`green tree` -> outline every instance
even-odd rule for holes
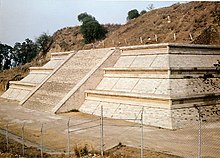
[[[0,70],[3,70],[8,69],[12,67],[14,67],[18,65],[22,65],[26,63],[31,62],[37,55],[40,52],[46,53],[48,50],[52,42],[52,37],[46,34],[47,33],[42,33],[36,40],[36,42],[34,42],[31,40],[27,38],[24,42],[20,43],[19,42],[15,43],[14,47],[12,49],[12,47],[5,44],[0,43]]]
[[[92,16],[88,14],[85,12],[78,15],[78,21],[82,22],[83,23],[88,21],[92,21],[95,20],[93,21],[97,20]]]
[[[131,21],[129,20],[134,19],[140,16],[140,15],[137,9],[132,9],[134,10],[131,10],[128,12],[127,21]]]
[[[142,10],[140,13],[140,15],[142,15],[146,13],[146,10]]]
[[[86,13],[80,13],[82,14],[78,15],[78,20],[83,23],[82,24],[80,28],[80,30],[83,35],[85,42],[86,43],[90,43],[96,41],[94,40],[98,40],[104,38],[106,33],[107,33],[106,28],[105,30],[104,26],[100,25],[98,21],[92,16]]]
[[[25,41],[21,43],[17,42],[18,43],[15,43],[13,50],[15,57],[17,65],[22,65],[26,63],[31,62],[33,58],[35,58],[38,53],[39,53],[37,44],[35,44],[32,40],[28,39],[25,39]]]
[[[37,39],[36,37],[36,42],[35,42],[37,46],[39,51],[43,52],[44,54],[48,52],[48,48],[49,50],[51,43],[52,45],[52,37],[51,36],[46,34],[47,33],[42,33]]]
[[[8,68],[12,67],[13,54],[12,49],[14,49],[10,46],[5,44],[1,44],[0,42],[0,70],[10,69]]]

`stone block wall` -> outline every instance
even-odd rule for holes
[[[219,73],[214,65],[220,58],[220,47],[216,46],[189,45],[177,44],[159,44],[161,45],[142,46],[121,48],[122,52],[120,57],[112,69],[105,69],[106,73],[103,79],[94,90],[88,91],[88,95],[86,96],[86,100],[80,108],[80,111],[96,115],[100,115],[101,106],[103,106],[104,112],[104,117],[124,119],[131,119],[140,118],[142,107],[144,107],[144,111],[143,115],[144,119],[144,124],[154,126],[171,129],[175,129],[193,125],[198,125],[198,111],[193,105],[198,105],[205,109],[202,111],[203,121],[215,121],[219,119],[219,104],[220,84]],[[208,73],[212,78],[205,78]]]
[[[172,126],[173,129],[177,129],[192,125],[198,126],[199,116],[198,109],[195,108],[195,107],[191,107],[189,108],[175,109],[171,110]],[[220,104],[215,104],[213,105],[205,105],[200,107],[201,117],[201,118],[203,122],[216,121],[220,121]]]

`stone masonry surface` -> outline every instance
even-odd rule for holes
[[[106,54],[109,51],[105,49],[101,49],[99,50],[89,50],[79,51],[71,58],[52,76],[39,88],[39,90],[34,93],[23,105],[24,106],[32,109],[36,109],[44,111],[51,112],[51,109],[58,104],[61,99],[85,76]]]

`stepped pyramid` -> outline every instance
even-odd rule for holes
[[[73,53],[67,58],[48,76],[32,91],[19,103],[23,106],[32,109],[45,111],[51,113],[57,113],[66,112],[75,109],[87,113],[100,116],[100,110],[102,105],[104,112],[104,117],[124,119],[139,119],[143,109],[144,124],[149,125],[172,129],[181,128],[187,126],[192,123],[198,121],[198,111],[195,106],[201,107],[203,119],[210,120],[218,120],[220,107],[219,105],[220,97],[220,76],[219,69],[213,65],[220,59],[220,46],[177,44],[152,44],[154,45],[131,46],[127,47],[84,50]]]
[[[194,122],[198,121],[198,111],[194,106],[202,106],[201,110],[205,120],[215,120],[220,119],[217,112],[219,109],[220,93],[220,72],[213,65],[220,57],[220,47],[215,46],[170,44],[159,44],[153,45],[127,47],[120,48],[121,52],[121,56],[113,67],[104,69],[104,77],[97,87],[93,90],[89,90],[85,91],[85,101],[79,110],[83,112],[96,115],[100,115],[101,105],[103,108],[104,117],[119,119],[139,119],[143,108],[144,124],[172,129],[181,128],[186,126]]]

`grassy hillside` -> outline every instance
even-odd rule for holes
[[[215,23],[215,19],[214,12],[220,12],[220,2],[191,2],[189,3],[179,4],[175,4],[169,7],[152,10],[137,18],[128,22],[127,24],[123,25],[105,25],[109,32],[107,36],[103,41],[98,41],[94,43],[95,47],[99,48],[102,47],[122,46],[131,45],[145,44],[160,43],[165,43],[169,42],[176,43],[184,43],[215,44],[220,44],[220,38],[219,34],[220,30],[220,26]],[[76,49],[88,49],[93,47],[92,44],[88,45],[83,45],[83,38],[80,32],[80,28],[78,27],[70,27],[59,30],[53,35],[54,41],[50,50],[51,52],[56,51],[60,51]],[[176,37],[176,40],[174,40],[174,33]],[[204,39],[207,37],[209,39]]]

